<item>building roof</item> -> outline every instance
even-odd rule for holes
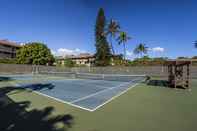
[[[94,58],[94,55],[92,55],[88,53],[82,53],[76,56],[72,56],[71,59],[83,59]]]
[[[70,55],[62,56],[58,56],[57,59],[85,59],[94,58],[94,55],[92,55],[88,53],[82,53],[78,55]]]
[[[81,53],[78,55],[73,55],[59,56],[55,57],[60,60],[69,59],[86,59],[95,58],[95,55],[88,53]],[[121,55],[113,55],[112,57],[116,58],[117,57],[121,57]]]
[[[15,47],[21,47],[21,46],[14,42],[13,42],[6,40],[0,40],[0,45],[5,45]]]

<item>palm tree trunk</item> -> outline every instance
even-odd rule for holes
[[[126,60],[126,50],[125,43],[123,43],[124,49],[124,60]]]
[[[112,54],[113,56],[115,53],[112,42],[112,34],[110,37],[110,43]]]

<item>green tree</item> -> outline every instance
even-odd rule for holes
[[[147,48],[146,45],[142,43],[141,43],[138,45],[137,46],[134,50],[134,54],[140,54],[141,58],[143,55],[143,54],[147,54],[148,50],[148,46]]]
[[[120,32],[119,37],[118,36],[117,40],[120,46],[120,44],[123,44],[124,50],[124,61],[126,58],[126,42],[130,39],[132,38],[128,36],[126,32]]]
[[[4,59],[0,59],[0,63],[9,64],[16,64],[16,59],[14,58],[9,59],[11,58],[6,58]]]
[[[75,63],[70,59],[68,58],[64,60],[64,66],[69,67],[74,67]]]
[[[192,59],[197,59],[197,56],[193,56]]]
[[[110,22],[107,27],[107,33],[105,34],[109,35],[110,41],[110,46],[113,56],[115,53],[113,46],[112,39],[113,38],[115,38],[117,33],[121,31],[119,31],[120,27],[119,24],[115,21],[111,19]]]
[[[96,65],[101,66],[106,66],[110,64],[110,59],[111,55],[109,45],[106,38],[105,34],[104,30],[105,31],[106,20],[105,19],[104,10],[101,8],[100,8],[97,16],[95,28],[95,37],[96,45],[95,43],[96,48],[96,52],[95,57],[96,57],[95,62],[96,60]]]
[[[17,63],[22,64],[30,64],[43,65],[50,64],[50,65],[54,62],[54,58],[52,54],[51,53],[50,49],[45,45],[41,43],[37,42],[31,42],[33,43],[28,43],[21,47],[17,52]]]
[[[188,57],[180,56],[178,57],[176,58],[178,59],[190,59]]]
[[[168,57],[157,57],[153,58],[153,61],[167,61],[168,59]]]
[[[111,65],[115,66],[119,66],[124,64],[123,55],[121,54],[119,55],[114,55],[111,60]]]

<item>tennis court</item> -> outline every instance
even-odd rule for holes
[[[90,111],[94,111],[103,106],[115,98],[123,94],[127,91],[132,88],[145,79],[145,75],[131,75],[99,74],[93,74],[79,73],[81,74],[74,73],[70,73],[62,72],[64,73],[54,72],[44,72],[37,75],[27,74],[29,75],[10,75],[6,76],[14,80],[13,84],[17,87],[35,91],[38,94],[43,95],[50,98],[70,105],[79,108]]]

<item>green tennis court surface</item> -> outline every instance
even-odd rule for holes
[[[196,120],[197,122],[197,88],[197,79],[192,81],[191,91],[179,89],[166,88],[162,86],[149,86],[143,83],[140,84],[131,90],[128,91],[116,99],[115,99],[101,108],[93,112],[91,112],[65,104],[44,96],[28,91],[13,91],[8,93],[9,98],[17,102],[29,101],[31,103],[27,110],[28,111],[35,109],[41,110],[47,107],[53,107],[54,109],[52,116],[59,115],[68,114],[72,115],[74,119],[74,123],[72,127],[67,130],[74,131],[84,131],[82,130],[91,131],[129,131],[133,130],[138,131],[178,131],[187,131],[185,130],[194,131],[197,129]],[[1,87],[7,86],[12,83],[1,82]]]
[[[4,76],[12,80],[13,80],[12,84],[16,87],[21,89],[28,89],[36,92],[37,94],[45,96],[57,101],[68,104],[75,107],[83,109],[89,111],[94,111],[99,108],[103,106],[112,100],[124,93],[128,90],[133,87],[140,82],[145,79],[145,76],[124,75],[90,74],[76,74],[78,75],[76,76],[69,76],[73,73],[49,73],[51,74],[43,75],[10,75]],[[58,74],[62,76],[63,75],[65,76],[63,77],[51,77]]]

